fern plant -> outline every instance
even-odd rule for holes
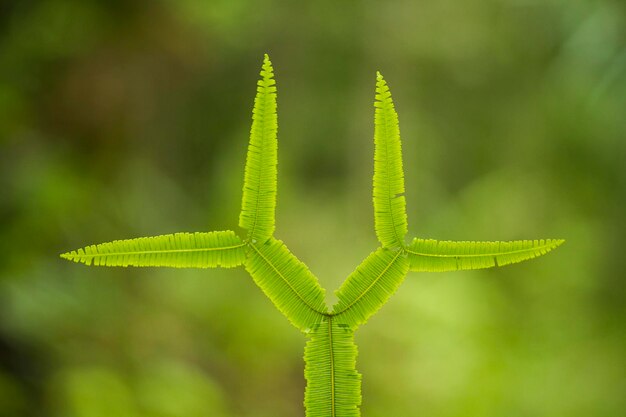
[[[288,320],[308,337],[304,353],[306,386],[304,405],[307,417],[355,417],[360,415],[361,393],[361,376],[355,369],[357,350],[354,340],[354,332],[384,305],[397,289],[409,271],[448,271],[487,268],[520,262],[545,254],[564,242],[550,239],[501,242],[441,241],[416,238],[406,244],[407,220],[404,193],[404,180],[398,119],[389,89],[381,74],[377,73],[375,103],[375,145],[373,191],[375,231],[381,246],[366,258],[336,291],[338,303],[329,310],[325,302],[325,292],[307,266],[289,251],[283,242],[274,237],[277,184],[277,116],[276,87],[270,58],[265,54],[254,103],[239,225],[246,233],[239,235],[232,231],[181,233],[116,241],[94,245],[62,254],[62,258],[88,265],[193,268],[235,267],[243,265],[258,286]]]

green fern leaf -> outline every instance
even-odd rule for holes
[[[360,324],[365,323],[369,317],[375,313],[395,292],[404,279],[409,269],[409,262],[402,250],[395,251],[381,248],[368,256],[346,280],[336,293],[339,300],[332,311],[336,318],[337,322],[348,325],[354,329]]]
[[[242,206],[238,225],[248,231],[248,240],[255,242],[263,242],[273,235],[275,227],[275,215],[277,184],[277,114],[276,89],[272,65],[266,53],[260,76],[262,77],[257,84],[257,93],[254,101],[252,125],[246,163],[243,191]]]
[[[457,242],[414,239],[410,245],[406,246],[407,221],[402,154],[398,118],[389,89],[381,74],[377,73],[375,108],[375,144],[373,190],[376,235],[382,246],[366,258],[346,280],[336,293],[339,300],[330,314],[326,307],[323,290],[309,269],[291,253],[281,241],[274,238],[277,185],[277,113],[276,90],[272,65],[265,54],[253,107],[252,124],[246,162],[239,226],[248,231],[244,241],[231,231],[203,233],[181,233],[116,241],[90,246],[63,254],[62,258],[88,265],[119,266],[157,266],[206,268],[219,266],[232,267],[243,264],[255,282],[291,323],[309,336],[305,351],[305,376],[307,381],[305,404],[307,417],[360,417],[361,377],[355,368],[357,350],[354,341],[354,331],[380,309],[398,289],[408,271],[446,271],[485,268],[519,262],[545,254],[562,244],[564,240],[545,240],[502,242]]]
[[[543,255],[561,245],[564,241],[551,239],[541,240],[526,240],[502,242],[501,241],[487,242],[463,241],[444,241],[416,239],[406,248],[410,262],[410,271],[425,271],[436,272],[477,269],[487,268],[521,262],[530,259]]]
[[[283,314],[298,328],[303,331],[307,331],[320,322],[326,313],[326,308],[323,290],[317,280],[304,264],[295,257],[281,241],[271,238],[262,244],[249,244],[248,258],[245,265],[247,270],[257,284]]]
[[[407,222],[403,168],[398,116],[395,110],[390,91],[381,74],[377,73],[375,112],[375,157],[373,185],[373,199],[375,215],[375,228],[377,236],[383,247],[403,247],[405,236],[407,232]]]
[[[62,258],[87,265],[106,266],[130,266],[153,267],[160,266],[182,268],[194,268],[233,267],[243,264],[246,258],[245,245],[233,231],[219,231],[204,233],[181,233],[114,241],[90,246],[63,254]]]
[[[307,381],[305,393],[306,417],[356,417],[360,416],[359,406],[361,402],[361,375],[356,371],[355,367],[357,348],[354,342],[354,333],[347,328],[337,324],[336,320],[332,317],[326,317],[311,335],[311,339],[307,342],[305,350],[305,377]]]

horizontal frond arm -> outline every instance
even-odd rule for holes
[[[409,268],[409,263],[406,256],[402,250],[395,251],[381,248],[368,256],[346,280],[336,293],[339,300],[333,310],[333,314],[336,318],[338,323],[346,324],[353,329],[366,322],[368,318],[381,308],[395,292],[405,278]]]
[[[405,243],[404,239],[407,232],[407,221],[404,180],[400,134],[398,116],[395,110],[390,90],[381,74],[377,73],[375,112],[375,129],[374,140],[375,144],[373,190],[373,200],[375,216],[375,228],[376,234],[383,247],[403,247]]]
[[[96,266],[120,266],[155,267],[159,266],[181,268],[196,268],[233,267],[243,264],[246,258],[246,244],[233,231],[218,231],[202,233],[180,233],[113,241],[90,246],[62,254],[61,257],[68,260]]]
[[[302,262],[297,259],[286,247],[282,241],[271,238],[261,244],[248,243],[250,248],[245,266],[255,282],[279,310],[287,317],[289,321],[302,331],[307,331],[322,320],[327,313],[324,291],[319,284],[317,279]]]
[[[416,239],[405,249],[408,256],[411,271],[432,272],[479,269],[501,266],[521,262],[546,254],[561,245],[565,240],[555,239],[482,242],[470,241],[440,241],[428,239]]]

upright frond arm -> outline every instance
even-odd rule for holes
[[[266,54],[257,86],[257,92],[254,102],[251,131],[246,163],[241,212],[239,219],[239,225],[248,231],[248,240],[262,242],[272,236],[275,228],[275,215],[277,184],[277,112],[276,89],[272,65]]]
[[[375,117],[375,157],[373,185],[373,199],[375,215],[375,228],[377,236],[383,247],[404,247],[404,238],[407,232],[407,222],[403,168],[402,163],[402,154],[398,118],[388,86],[380,73],[378,73],[376,86]]]

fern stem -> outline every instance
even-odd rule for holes
[[[333,348],[332,325],[332,316],[328,316],[328,326],[329,342],[330,356],[329,354],[330,362],[330,367],[331,389],[331,416],[335,417],[335,369]]]

